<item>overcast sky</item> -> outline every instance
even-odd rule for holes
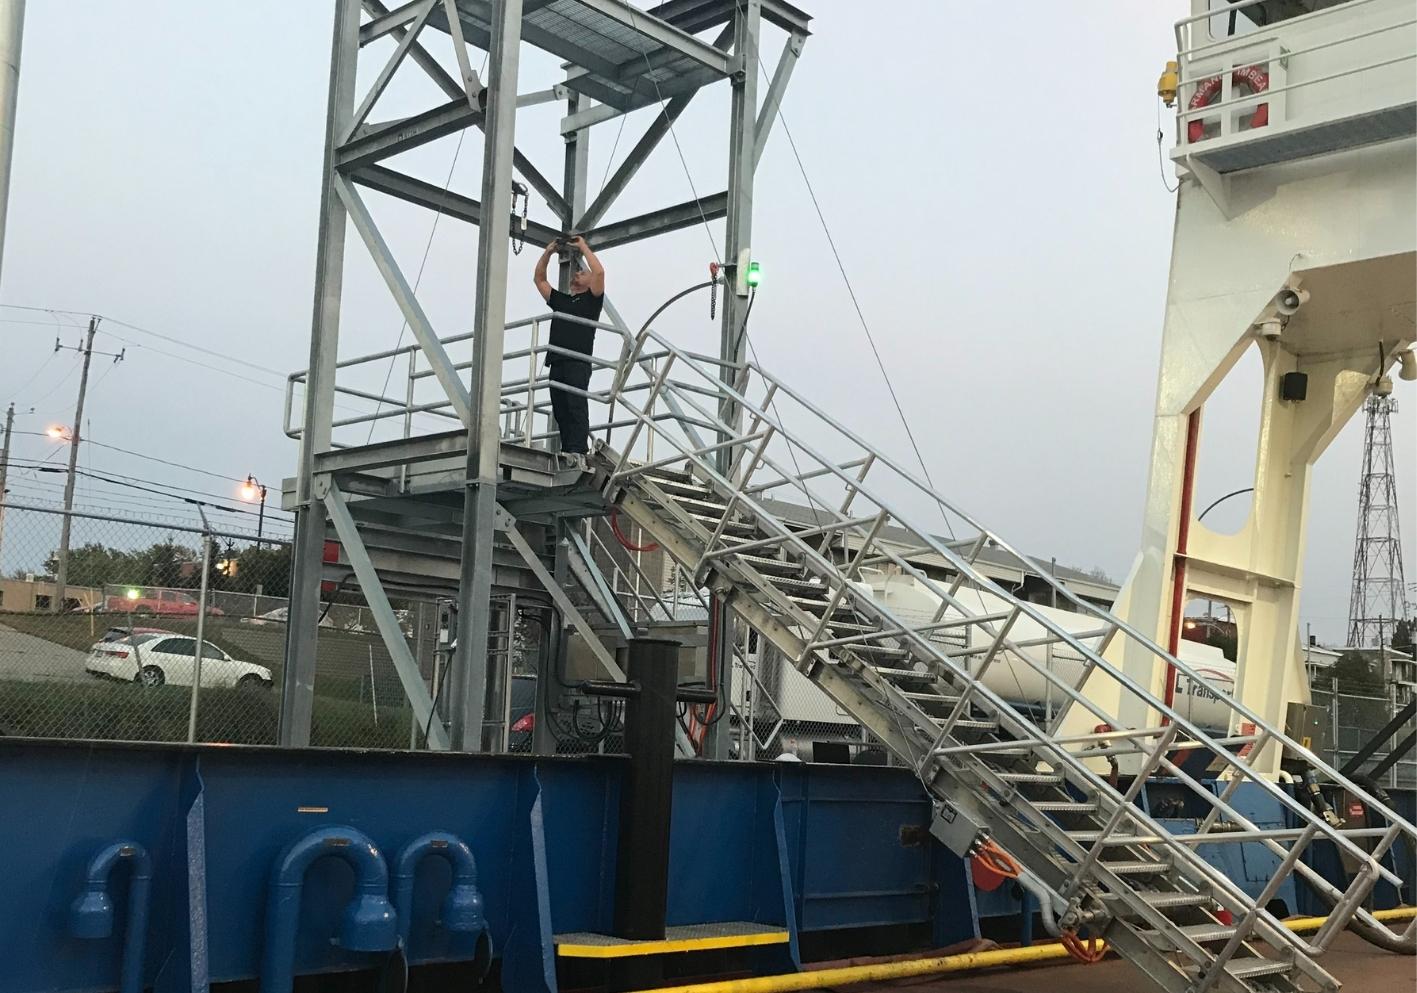
[[[1027,6],[1028,18],[976,16],[981,9],[924,1],[880,6],[811,3],[815,27],[782,108],[851,280],[940,490],[1036,556],[1125,576],[1139,537],[1174,205],[1157,158],[1155,78],[1173,49],[1172,23],[1188,5],[1110,2]],[[96,357],[86,419],[93,439],[238,480],[250,472],[272,485],[293,472],[295,445],[281,435],[283,375],[306,364],[332,5],[255,0],[240,5],[149,2],[140,18],[125,4],[30,4],[26,23],[13,177],[0,302],[71,313],[0,310],[0,400],[38,408],[16,424],[29,433],[70,419],[78,378],[75,352],[53,353],[55,334],[73,346],[85,313],[105,314],[96,349],[128,352],[121,366]],[[904,455],[902,433],[781,128],[758,170],[754,248],[768,276],[752,317],[759,358],[855,429]],[[1362,428],[1355,420],[1323,459],[1315,475],[1303,615],[1324,640],[1344,637]],[[633,326],[668,295],[701,277],[713,250],[698,227],[650,243],[606,252],[610,291]],[[471,325],[475,231],[445,218],[434,235],[419,295],[441,332]],[[1252,481],[1255,400],[1221,395],[1206,409],[1210,437],[1195,497],[1199,505]],[[361,247],[348,251],[342,356],[393,347],[401,320]],[[724,188],[727,89],[703,94],[675,130],[699,194]],[[473,130],[405,156],[397,166],[477,197],[482,135]],[[626,193],[612,218],[688,199],[690,181],[668,142]],[[235,482],[94,447],[82,459],[89,469],[229,495]],[[432,215],[367,195],[398,259],[412,277],[429,242]],[[1411,581],[1417,581],[1414,398],[1400,382],[1403,409],[1394,421]],[[560,176],[555,105],[519,114],[519,145],[550,176]],[[613,145],[618,163],[652,112],[594,130],[590,190],[598,192]],[[375,110],[374,119],[399,116],[443,99],[409,73]],[[536,312],[531,249],[511,261],[510,317]],[[688,307],[665,330],[709,348],[718,334],[703,308]],[[133,510],[150,496],[85,480],[80,503]],[[542,88],[558,77],[557,61],[524,49],[520,91]],[[58,500],[60,475],[16,472],[15,498]],[[48,438],[17,434],[14,456],[24,464],[64,458]],[[1244,500],[1234,500],[1209,518],[1221,529],[1243,520]],[[764,50],[775,58],[781,34],[765,27]],[[191,520],[192,509],[173,503],[167,512]]]

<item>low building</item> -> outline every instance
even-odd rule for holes
[[[51,609],[53,598],[56,594],[56,585],[51,579],[29,576],[18,579],[0,579],[0,612],[45,612]],[[90,611],[103,603],[103,592],[101,588],[69,586],[65,588],[64,611]]]

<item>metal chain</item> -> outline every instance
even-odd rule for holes
[[[520,255],[525,243],[525,238],[528,225],[529,199],[529,194],[526,187],[514,181],[512,192],[512,201],[511,208],[514,219],[517,219],[517,200],[520,195],[522,205],[519,228],[514,232],[512,240],[512,251],[514,255]]]

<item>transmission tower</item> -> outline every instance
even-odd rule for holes
[[[1365,403],[1366,420],[1349,619],[1348,644],[1355,646],[1373,646],[1391,637],[1396,622],[1407,618],[1406,590],[1403,571],[1397,491],[1393,460],[1390,418],[1398,408],[1395,399],[1373,395]]]

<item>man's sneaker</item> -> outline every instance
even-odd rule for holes
[[[560,462],[567,468],[578,470],[582,472],[587,471],[588,467],[585,453],[560,452],[558,455]]]

